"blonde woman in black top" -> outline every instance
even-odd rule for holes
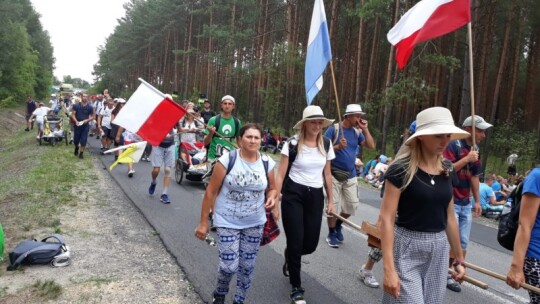
[[[457,224],[454,214],[452,191],[453,169],[451,163],[443,159],[442,154],[450,140],[468,137],[470,134],[456,127],[450,111],[441,107],[432,107],[417,114],[417,126],[416,131],[399,150],[395,160],[386,173],[385,189],[380,214],[382,241],[384,280],[384,288],[383,303],[444,303],[448,265],[449,244],[457,258],[454,267],[457,273],[455,280],[461,281],[465,271]]]

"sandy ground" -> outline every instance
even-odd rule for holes
[[[186,279],[183,271],[166,249],[157,234],[134,205],[125,195],[96,158],[91,158],[97,178],[91,185],[75,185],[72,190],[80,193],[76,206],[66,206],[61,215],[62,230],[72,254],[72,264],[66,267],[36,266],[25,266],[23,270],[1,273],[0,279],[2,290],[0,294],[0,303],[35,303],[39,302],[54,303],[188,303],[192,304],[203,303]],[[37,280],[53,280],[62,287],[61,296],[54,300],[48,300],[37,295],[31,287]],[[19,126],[24,125],[21,119]],[[0,120],[6,116],[2,115]]]

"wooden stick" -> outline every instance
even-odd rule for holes
[[[474,71],[473,58],[473,51],[472,28],[472,24],[470,21],[468,24],[469,56],[469,62],[470,84],[470,89],[471,107],[472,129],[472,150],[476,150],[475,130],[476,126],[475,117],[475,101],[474,80],[474,76],[473,69]]]
[[[483,289],[488,289],[488,284],[485,283],[479,280],[473,278],[467,275],[466,275],[464,276],[463,277],[463,281],[467,282]],[[452,269],[448,269],[448,273],[451,274],[458,274]]]
[[[466,262],[465,261],[465,266],[469,268],[485,274],[503,281],[506,282],[507,277],[498,273],[492,271],[473,264]],[[526,283],[521,283],[520,286],[531,291],[535,292],[540,294],[540,288],[531,285]]]
[[[349,226],[362,233],[368,235],[368,237],[372,237],[380,239],[380,232],[377,226],[367,222],[366,221],[362,222],[362,226],[358,226],[358,225],[345,218],[334,212],[331,212],[331,215],[339,219]],[[488,285],[483,282],[466,275],[463,278],[463,280],[469,283],[479,287],[483,289],[487,289]],[[449,269],[449,272],[453,272],[453,270]]]
[[[338,115],[338,119],[341,124],[341,120],[342,122],[340,111],[339,99],[335,77],[333,65],[333,60],[330,60],[330,64],[331,74],[333,82],[333,86],[335,94],[337,111]]]

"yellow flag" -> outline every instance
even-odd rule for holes
[[[141,158],[147,143],[146,141],[142,141],[144,142],[139,142],[128,145],[126,150],[119,155],[118,158],[109,168],[110,172],[118,163],[135,163],[139,162],[140,158]]]

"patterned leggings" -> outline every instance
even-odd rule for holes
[[[257,255],[260,245],[263,229],[263,225],[244,229],[221,228],[217,227],[219,256],[219,265],[217,277],[217,285],[213,295],[224,296],[229,292],[229,285],[233,275],[237,273],[237,284],[234,299],[235,302],[243,303],[245,299],[247,292],[250,287]]]
[[[536,287],[540,287],[540,259],[529,257],[525,257],[524,270],[525,279],[526,283]],[[540,294],[531,291],[527,291],[529,292],[530,302],[532,304],[536,304],[540,303]]]

